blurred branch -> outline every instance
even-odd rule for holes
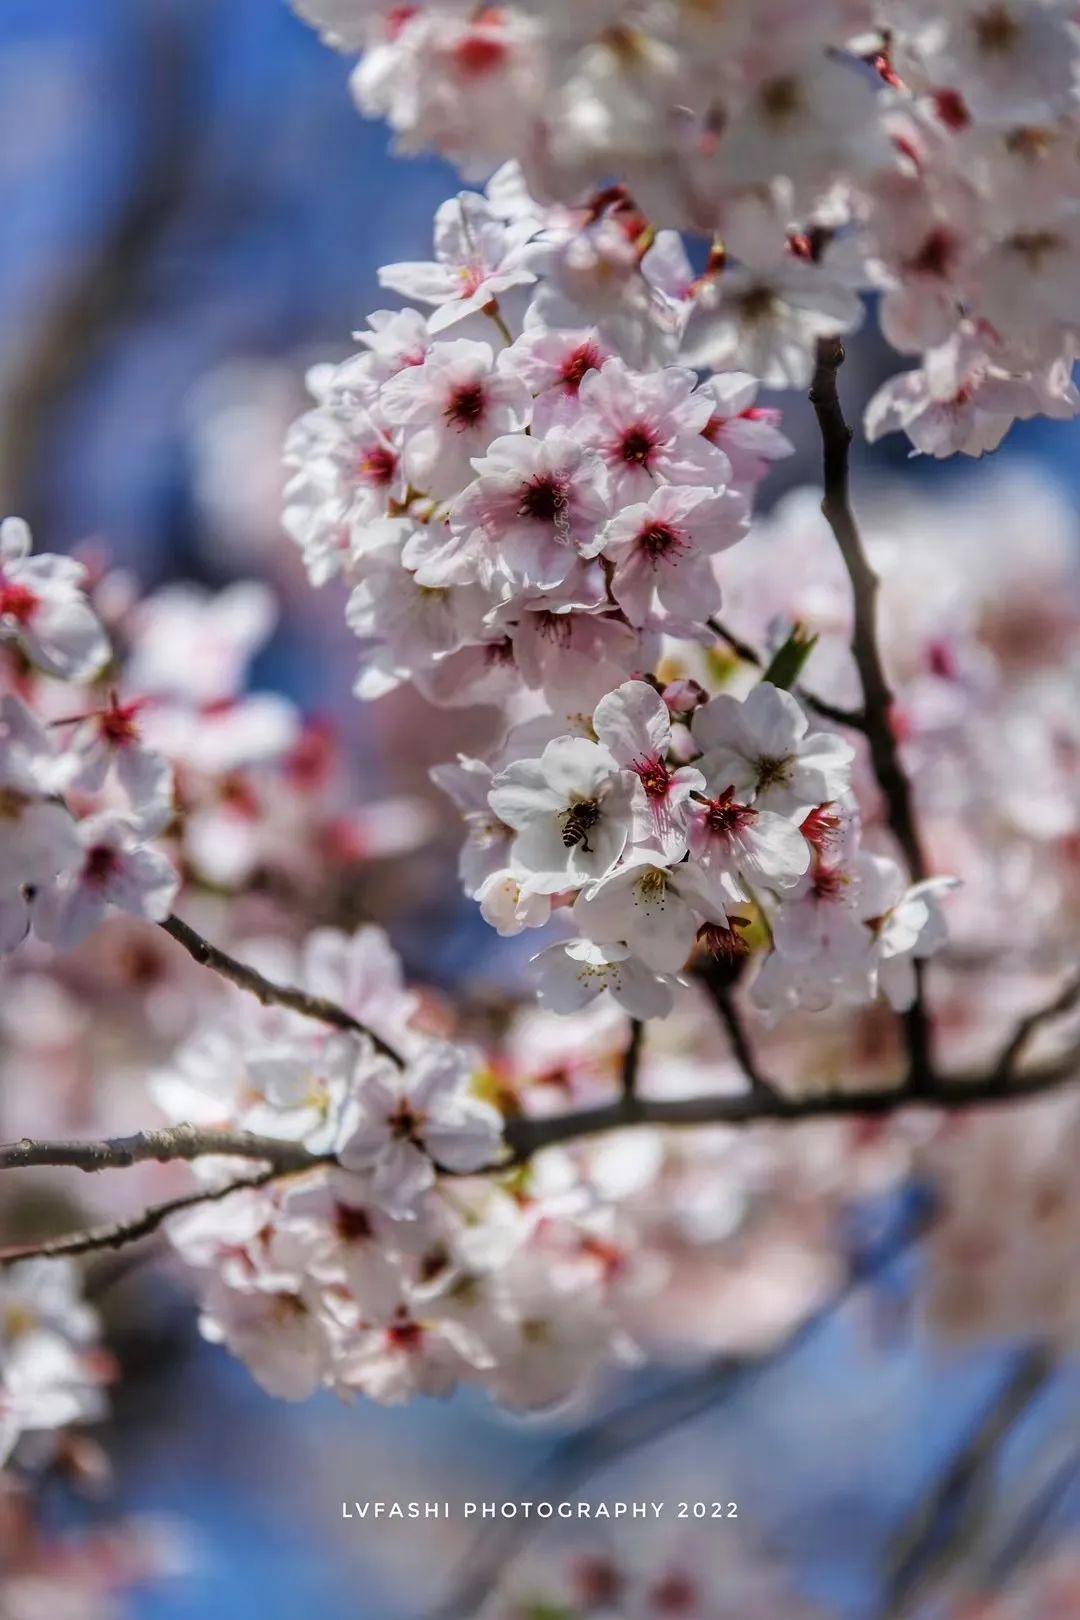
[[[1030,1042],[1043,1026],[1070,1013],[1080,1005],[1080,972],[1077,972],[1050,1002],[1021,1019],[1012,1036],[1003,1049],[996,1070],[996,1074],[1000,1083],[1007,1084]]]
[[[1057,1369],[1056,1355],[1047,1346],[1034,1346],[1023,1353],[933,1488],[918,1502],[895,1538],[895,1551],[888,1579],[886,1604],[879,1620],[897,1620],[956,1556],[977,1531],[987,1511],[993,1469],[1002,1446],[1013,1427],[1044,1390]]]
[[[336,1003],[293,987],[279,985],[210,943],[178,917],[172,915],[159,925],[198,963],[210,969],[253,996],[263,1005],[279,1005],[310,1019],[347,1032],[366,1036],[380,1053],[399,1067],[404,1067],[404,1060],[400,1053],[373,1030],[359,1021]]]
[[[862,1287],[878,1278],[922,1237],[934,1218],[926,1207],[909,1215],[898,1232],[876,1250],[854,1261],[840,1289],[802,1322],[775,1352],[753,1359],[718,1357],[658,1394],[605,1415],[565,1440],[553,1454],[523,1480],[515,1494],[518,1499],[565,1497],[601,1468],[655,1441],[751,1387],[763,1375],[780,1366],[809,1342]],[[449,1593],[424,1620],[459,1620],[460,1616],[477,1614],[497,1587],[505,1569],[533,1533],[536,1521],[519,1518],[500,1521],[494,1529],[477,1537],[449,1586]]]
[[[778,1094],[776,1088],[758,1067],[753,1048],[731,989],[714,987],[713,998],[720,1018],[727,1032],[732,1051],[753,1095],[770,1098]]]
[[[136,307],[147,264],[184,198],[192,154],[196,149],[186,99],[191,82],[187,69],[191,53],[189,20],[185,20],[183,7],[153,8],[143,20],[141,40],[145,48],[141,102],[147,116],[138,146],[139,166],[121,211],[103,239],[53,296],[45,319],[27,344],[17,373],[7,387],[0,412],[0,508],[22,512],[34,519],[31,480],[47,421],[77,378],[82,377],[113,333]]]

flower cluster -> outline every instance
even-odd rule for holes
[[[563,1548],[550,1548],[522,1560],[501,1584],[497,1598],[482,1611],[484,1615],[555,1614],[567,1620],[665,1620],[672,1616],[685,1616],[687,1620],[739,1620],[747,1613],[764,1613],[781,1620],[826,1620],[826,1611],[793,1588],[787,1573],[773,1557],[737,1542],[738,1525],[728,1524],[722,1537],[685,1532],[674,1546],[657,1547],[655,1536],[641,1537],[637,1546],[630,1542],[581,1546],[572,1553]]]
[[[870,436],[903,429],[921,453],[978,455],[996,446],[1017,417],[1076,415],[1080,400],[1070,380],[1080,322],[1077,298],[1080,29],[1070,0],[953,0],[947,7],[874,0],[736,0],[717,9],[656,0],[623,6],[566,7],[527,0],[500,6],[431,3],[400,7],[360,0],[294,0],[298,10],[340,48],[365,52],[352,81],[362,111],[388,119],[405,151],[436,150],[477,179],[508,159],[519,161],[535,194],[557,198],[584,229],[562,259],[563,282],[590,277],[602,263],[611,281],[629,281],[635,254],[657,225],[710,238],[714,248],[703,275],[692,277],[664,254],[665,289],[683,306],[683,356],[695,365],[741,366],[773,386],[805,385],[816,338],[855,330],[864,316],[859,292],[877,291],[882,332],[895,350],[920,364],[886,384],[867,412]],[[641,228],[621,231],[594,191],[614,175]]]
[[[577,935],[536,958],[542,999],[569,1012],[608,988],[634,1017],[661,1017],[671,1010],[671,985],[699,940],[729,958],[743,954],[751,913],[764,913],[774,947],[757,986],[761,1003],[775,1010],[886,995],[900,1008],[914,996],[913,960],[943,943],[937,882],[908,889],[894,861],[862,852],[849,780],[854,749],[837,734],[812,729],[798,699],[766,679],[744,699],[661,677],[665,652],[685,640],[710,642],[726,552],[746,533],[753,493],[771,459],[788,451],[773,414],[757,409],[753,377],[725,372],[705,380],[661,357],[686,316],[663,284],[688,274],[674,233],[663,233],[614,281],[603,258],[571,270],[585,237],[535,206],[512,171],[502,170],[485,194],[463,193],[438,212],[435,263],[390,265],[383,283],[435,307],[374,315],[361,353],[312,379],[320,403],[291,432],[287,522],[316,584],[341,571],[352,586],[347,619],[365,645],[358,694],[371,698],[410,678],[435,703],[498,702],[514,722],[496,756],[438,767],[434,777],[460,807],[470,831],[460,870],[466,891],[503,935],[566,920]],[[614,203],[610,222],[626,244],[636,228]],[[633,370],[619,351],[629,345],[649,358]]]
[[[379,1054],[366,1038],[332,1033],[282,1009],[252,1011],[228,994],[219,1009],[152,1079],[151,1090],[164,1112],[179,1120],[251,1130],[327,1155],[327,1168],[269,1188],[248,1188],[171,1220],[172,1240],[202,1283],[203,1331],[241,1356],[266,1388],[286,1398],[302,1398],[320,1386],[393,1404],[419,1393],[444,1394],[461,1380],[482,1384],[510,1405],[543,1405],[566,1397],[602,1362],[627,1348],[609,1307],[607,1273],[575,1223],[590,1201],[567,1181],[549,1196],[525,1192],[525,1183],[468,1174],[500,1169],[503,1115],[480,1095],[482,1054],[449,1045],[414,1028],[415,1000],[404,991],[397,961],[379,930],[365,929],[351,939],[328,929],[309,935],[295,976],[304,988],[330,996],[376,1031],[393,1031],[402,1053],[400,1065]],[[222,1162],[208,1159],[199,1168],[209,1188],[224,1184]]]
[[[32,926],[38,939],[67,948],[80,942],[113,907],[155,921],[167,916],[179,884],[172,864],[149,841],[172,820],[172,773],[165,759],[141,742],[137,707],[112,692],[89,712],[60,712],[47,722],[33,704],[43,692],[35,672],[69,682],[88,682],[101,673],[110,656],[109,638],[85,595],[85,569],[73,559],[30,555],[31,536],[22,520],[8,518],[0,528],[0,637],[14,662],[10,687],[0,698],[0,814],[4,834],[0,850],[0,952],[19,946]]]
[[[23,1434],[42,1434],[72,1425],[99,1421],[105,1411],[104,1388],[110,1378],[110,1361],[100,1348],[97,1314],[82,1301],[74,1266],[69,1263],[29,1259],[0,1274],[0,1466],[7,1462]]]

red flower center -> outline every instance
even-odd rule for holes
[[[637,544],[651,559],[656,560],[685,549],[685,542],[679,532],[670,526],[661,522],[656,522],[647,525],[641,530],[637,538]]]
[[[422,1346],[424,1331],[421,1325],[410,1319],[402,1309],[398,1313],[398,1317],[387,1330],[387,1342],[394,1348],[408,1352],[415,1352]]]
[[[564,484],[550,475],[540,475],[524,487],[519,508],[519,516],[532,518],[537,521],[552,524],[566,511],[568,502]]]
[[[635,464],[647,467],[658,442],[657,436],[644,424],[638,424],[624,431],[620,445],[620,457],[626,464]]]
[[[483,418],[486,407],[486,394],[483,385],[479,382],[460,384],[452,391],[444,414],[446,419],[454,424],[461,430],[475,425]]]
[[[631,767],[641,782],[645,792],[650,799],[663,800],[668,796],[671,780],[671,773],[665,762],[655,756],[635,761]]]
[[[84,881],[89,885],[103,888],[119,865],[117,853],[114,849],[106,845],[99,845],[91,848],[87,855],[84,867]]]
[[[358,467],[358,475],[362,481],[380,487],[390,484],[394,478],[398,463],[397,453],[389,446],[377,446],[361,455]]]
[[[730,837],[755,821],[756,813],[753,809],[734,800],[734,786],[729,786],[723,793],[708,803],[705,819],[709,832],[717,837]]]
[[[365,1208],[338,1203],[335,1210],[335,1227],[340,1238],[347,1243],[358,1243],[370,1240],[373,1235],[372,1223]]]
[[[137,701],[122,706],[113,694],[108,707],[98,715],[98,727],[103,738],[116,747],[136,742],[140,738],[135,718],[143,704]]]
[[[421,1117],[414,1111],[406,1099],[401,1099],[386,1120],[394,1137],[400,1140],[415,1141],[422,1123]]]
[[[5,581],[0,576],[0,617],[8,617],[14,619],[17,623],[25,625],[30,622],[39,604],[39,598],[28,588],[18,583]]]
[[[584,377],[590,370],[598,369],[602,363],[602,356],[595,345],[586,343],[576,348],[564,363],[558,380],[567,393],[576,394]]]

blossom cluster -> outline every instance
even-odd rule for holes
[[[125,704],[114,692],[90,713],[62,713],[48,723],[19,693],[20,685],[33,689],[33,670],[69,683],[91,680],[102,672],[110,656],[108,637],[85,595],[85,569],[73,559],[31,554],[31,535],[22,520],[8,518],[0,528],[0,638],[24,664],[0,699],[0,796],[4,835],[0,850],[0,952],[21,944],[32,925],[37,938],[65,948],[79,943],[113,907],[157,921],[167,916],[179,883],[172,865],[150,842],[172,817],[172,775],[165,758],[141,744],[134,705]]]
[[[640,1544],[586,1545],[573,1552],[551,1547],[520,1561],[502,1582],[496,1598],[482,1610],[483,1615],[551,1613],[573,1620],[612,1620],[633,1616],[645,1620],[660,1620],[677,1615],[692,1620],[740,1620],[745,1613],[765,1613],[779,1620],[827,1620],[827,1611],[795,1590],[776,1558],[736,1541],[737,1526],[728,1524],[722,1537],[686,1532],[672,1546],[656,1547],[656,1537],[643,1537]]]
[[[893,349],[919,363],[888,382],[868,408],[868,434],[904,430],[919,453],[979,455],[995,447],[1018,417],[1076,415],[1080,400],[1070,380],[1080,319],[1077,297],[1080,27],[1070,0],[951,0],[948,5],[871,0],[740,0],[718,7],[654,0],[573,8],[531,0],[496,7],[441,0],[401,8],[368,0],[293,0],[299,12],[343,50],[364,52],[352,82],[356,100],[366,115],[387,118],[403,151],[436,150],[477,180],[510,158],[520,163],[536,195],[555,199],[583,231],[562,259],[567,280],[603,265],[611,282],[631,280],[634,260],[659,226],[704,237],[713,243],[708,265],[697,277],[669,265],[668,288],[682,308],[682,357],[715,368],[743,367],[772,386],[804,386],[816,338],[856,330],[865,315],[860,293],[878,293],[881,330]],[[601,204],[614,176],[632,199],[619,228]]]
[[[104,1390],[111,1377],[111,1362],[100,1346],[100,1326],[95,1312],[82,1299],[75,1267],[68,1261],[27,1260],[0,1274],[0,1468],[5,1464],[24,1434],[39,1436],[71,1425],[99,1421],[105,1410]]]
[[[764,914],[773,946],[755,993],[773,1011],[886,995],[900,1008],[914,997],[914,962],[943,943],[939,880],[908,888],[894,860],[862,851],[850,775],[854,748],[835,732],[814,729],[797,697],[765,678],[745,699],[662,677],[666,651],[683,641],[711,642],[727,551],[746,534],[753,493],[772,460],[789,450],[773,413],[756,408],[753,376],[729,371],[706,379],[661,358],[685,318],[663,281],[690,275],[675,233],[661,233],[620,280],[600,257],[577,263],[585,237],[533,204],[514,169],[500,171],[485,195],[465,192],[438,211],[435,262],[389,266],[383,284],[435,307],[374,314],[357,355],[312,377],[319,403],[291,431],[286,520],[316,585],[341,572],[352,586],[346,617],[364,645],[358,695],[376,697],[407,678],[435,703],[497,702],[512,725],[495,756],[440,766],[434,776],[460,807],[470,832],[460,869],[465,890],[503,935],[565,921],[576,936],[540,952],[535,967],[546,1004],[568,1012],[608,988],[634,1017],[663,1017],[672,1007],[671,985],[698,942],[727,957],[743,955],[751,912]],[[627,241],[617,202],[609,222]]]
[[[253,1010],[230,995],[150,1081],[155,1100],[171,1118],[268,1134],[327,1156],[327,1167],[268,1187],[244,1189],[171,1220],[172,1241],[201,1284],[203,1333],[233,1349],[271,1393],[298,1400],[320,1386],[393,1404],[419,1393],[446,1394],[459,1380],[480,1384],[509,1405],[543,1405],[567,1397],[606,1359],[630,1351],[609,1307],[603,1266],[577,1224],[591,1200],[568,1176],[548,1193],[501,1175],[503,1114],[482,1096],[483,1053],[427,1035],[415,1022],[416,1007],[382,931],[369,927],[351,938],[326,928],[309,935],[293,976],[307,990],[330,997],[378,1033],[393,1032],[401,1064],[379,1054],[367,1038],[326,1031],[285,1009]],[[199,1172],[210,1189],[229,1180],[223,1162],[200,1160]]]

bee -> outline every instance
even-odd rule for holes
[[[562,815],[562,843],[567,850],[579,845],[585,853],[593,853],[588,841],[588,833],[600,820],[601,812],[596,800],[582,800],[570,806]]]

